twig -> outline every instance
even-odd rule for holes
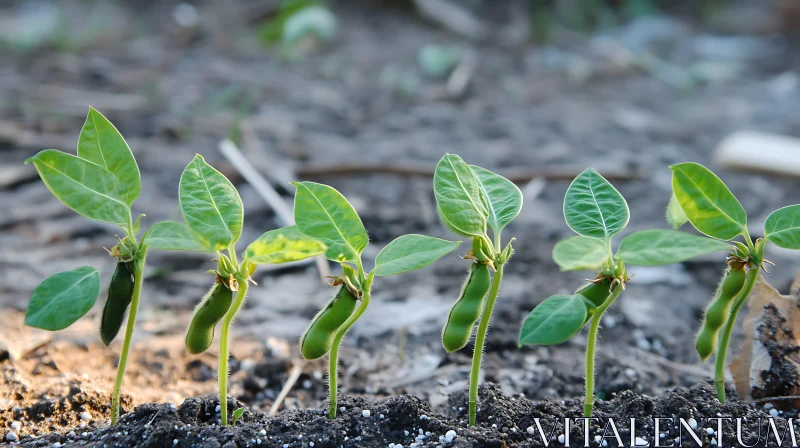
[[[449,96],[457,99],[463,95],[478,65],[478,58],[473,52],[465,52],[462,56],[458,64],[449,77],[446,87]]]
[[[796,396],[787,396],[773,397],[769,397],[752,400],[751,399],[751,403],[761,403],[775,401],[787,401],[800,400],[800,396],[794,395]]]
[[[224,139],[219,143],[219,148],[222,153],[247,182],[251,184],[258,194],[270,205],[284,225],[290,225],[294,224],[294,220],[292,211],[286,203],[267,181],[248,161],[242,154],[236,145],[230,139]],[[315,259],[321,277],[324,278],[330,274],[327,260],[321,256],[317,256]]]
[[[473,40],[479,40],[484,39],[488,33],[486,25],[460,7],[445,0],[414,0],[414,4],[422,17],[435,22],[443,26],[449,30],[466,38]]]
[[[284,385],[276,399],[270,408],[267,416],[272,416],[276,415],[281,405],[301,375],[305,362],[299,359],[294,365]]]
[[[311,178],[379,174],[386,174],[413,177],[424,177],[428,178],[434,176],[434,168],[427,164],[423,165],[411,162],[373,163],[353,162],[333,165],[310,165],[298,167],[297,174],[299,178]],[[527,183],[536,178],[541,178],[547,180],[572,180],[586,168],[581,166],[571,165],[551,166],[538,168],[500,169],[497,173],[516,183]],[[627,168],[620,168],[616,166],[597,167],[597,169],[604,177],[610,180],[640,180],[645,178],[644,173],[637,169]]]

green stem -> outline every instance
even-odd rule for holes
[[[120,409],[120,395],[129,352],[136,319],[143,281],[143,274],[145,263],[147,247],[143,245],[139,250],[133,263],[134,287],[132,294],[131,304],[126,327],[126,331],[120,356],[112,397],[111,410],[111,425],[116,424],[119,418]]]
[[[219,391],[221,422],[222,426],[228,426],[227,405],[227,386],[228,372],[229,350],[229,332],[231,324],[235,316],[245,299],[248,288],[248,283],[246,278],[241,278],[238,274],[236,278],[239,288],[235,300],[226,314],[223,320],[221,329],[218,374]]]
[[[737,294],[727,320],[719,337],[719,343],[715,363],[715,385],[720,403],[726,403],[725,384],[725,376],[726,356],[733,328],[736,322],[738,313],[752,291],[758,277],[758,266],[749,269],[745,283],[741,291]]]
[[[502,279],[504,266],[499,264],[496,269],[488,299],[482,314],[478,329],[474,347],[473,359],[470,376],[469,397],[469,426],[474,426],[476,422],[478,395],[478,387],[482,356],[484,349],[486,335]]]
[[[587,345],[586,358],[585,386],[584,415],[585,419],[591,417],[593,411],[594,397],[594,372],[595,350],[598,330],[602,316],[607,309],[617,298],[621,293],[623,289],[621,286],[617,286],[602,305],[596,309],[592,317]]]
[[[351,326],[358,320],[368,307],[370,302],[371,286],[374,278],[374,274],[370,273],[365,280],[363,291],[363,295],[361,299],[361,303],[354,313],[344,322],[337,332],[331,348],[329,359],[329,419],[335,419],[337,411],[337,399],[338,355],[341,342],[344,336]]]

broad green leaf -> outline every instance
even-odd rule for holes
[[[623,238],[616,253],[616,257],[621,259],[628,265],[651,266],[670,264],[685,261],[700,255],[714,252],[730,250],[731,246],[725,242],[674,230],[656,229],[651,229],[633,233]]]
[[[604,178],[590,167],[576,177],[568,188],[564,201],[563,212],[568,226],[579,235],[608,240],[627,225],[629,218],[629,210],[626,202],[620,193]]]
[[[609,247],[605,241],[594,238],[582,236],[575,236],[558,242],[554,247],[552,255],[553,259],[562,271],[577,270],[598,270],[609,258]]]
[[[479,181],[469,166],[459,156],[452,154],[445,154],[436,167],[434,175],[434,192],[440,216],[446,227],[463,236],[482,236],[486,233],[487,218],[488,214]]]
[[[487,224],[495,233],[499,232],[518,215],[521,209],[523,199],[521,191],[514,183],[499,175],[480,167],[473,165],[469,165],[477,179],[482,190],[483,196],[486,200],[488,215]]]
[[[90,219],[116,224],[124,227],[130,224],[130,208],[118,191],[118,180],[114,175],[97,165],[70,154],[51,149],[41,151],[24,163],[33,163],[46,186],[60,201],[79,214]]]
[[[326,247],[323,243],[304,234],[295,226],[288,226],[266,232],[248,246],[245,252],[245,259],[256,264],[277,264],[301,260],[310,257],[325,253]]]
[[[368,243],[368,235],[359,216],[344,196],[332,187],[312,182],[295,182],[296,190],[294,205],[294,218],[298,229],[303,233],[324,243],[327,247],[325,254],[328,259],[338,262],[359,260],[360,254]]]
[[[588,310],[585,299],[579,295],[554,295],[546,299],[534,308],[523,323],[519,338],[519,344],[555,345],[567,341],[581,330],[587,318]]]
[[[66,328],[88,312],[97,300],[100,288],[100,281],[99,274],[95,268],[88,266],[83,266],[73,270],[56,273],[46,279],[35,288],[26,312],[25,321],[26,325],[46,330],[55,331]]]
[[[739,202],[724,183],[713,173],[703,166],[696,163],[682,163],[671,167],[673,174],[672,183],[673,191],[681,207],[688,219],[698,231],[711,237],[723,240],[730,240],[742,233],[745,227],[747,219],[746,213]]]
[[[666,218],[668,223],[676,230],[677,230],[684,224],[688,221],[688,218],[681,207],[679,202],[677,198],[674,193],[671,196],[666,212]]]
[[[400,237],[391,242],[380,251],[376,257],[373,273],[377,276],[391,276],[407,272],[425,267],[452,251],[461,244],[461,241],[449,241],[437,238],[414,234],[408,234]]]
[[[154,224],[146,233],[141,243],[159,250],[176,251],[191,251],[211,253],[216,251],[211,245],[204,241],[185,224],[165,221]]]
[[[120,133],[109,120],[93,108],[90,108],[79,138],[77,152],[78,157],[96,164],[115,175],[119,181],[118,191],[128,205],[132,204],[139,195],[140,191],[140,173],[132,153],[124,139]]]
[[[214,250],[221,250],[227,248],[238,240],[241,234],[243,221],[243,206],[237,191],[230,181],[218,171],[206,163],[198,153],[185,169],[181,176],[179,186],[179,199],[182,212],[189,228],[204,240],[208,241]]]
[[[777,210],[770,214],[765,223],[765,238],[774,244],[783,248],[796,250],[800,249],[800,205],[791,205]]]

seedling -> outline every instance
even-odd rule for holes
[[[688,221],[700,232],[718,240],[729,241],[733,244],[722,279],[706,312],[702,327],[697,337],[696,348],[703,361],[716,351],[715,374],[715,384],[719,400],[724,403],[726,399],[724,383],[727,350],[738,313],[752,291],[761,269],[767,272],[764,264],[773,264],[764,258],[767,241],[786,249],[800,250],[800,205],[789,205],[773,212],[766,218],[764,236],[753,242],[747,227],[747,216],[744,209],[726,185],[713,173],[701,165],[694,163],[682,163],[671,167],[673,195],[667,213],[668,221],[676,228]],[[735,241],[740,236],[743,241]]]
[[[469,425],[474,427],[476,420],[479,376],[486,335],[502,279],[504,266],[513,255],[512,238],[501,251],[501,232],[520,212],[522,204],[522,193],[513,183],[501,176],[479,167],[468,165],[457,155],[446,154],[437,165],[434,176],[434,191],[441,221],[449,229],[458,235],[472,239],[472,248],[463,258],[470,263],[469,272],[459,297],[452,307],[442,334],[443,345],[448,352],[459,350],[467,345],[476,323],[480,320],[475,341],[469,391]],[[490,238],[487,228],[491,229],[494,239]],[[490,271],[494,271],[493,279]]]
[[[266,232],[248,246],[239,263],[235,246],[241,235],[243,224],[243,206],[238,192],[229,180],[218,171],[206,163],[202,156],[196,155],[183,172],[180,179],[179,194],[180,207],[186,224],[163,223],[163,228],[153,228],[145,238],[159,239],[161,249],[188,250],[216,253],[218,263],[217,269],[209,272],[215,276],[214,284],[197,307],[187,331],[185,342],[188,352],[195,354],[205,352],[211,345],[217,325],[222,321],[219,343],[220,347],[218,373],[221,423],[228,425],[227,400],[227,390],[230,326],[236,314],[244,302],[252,276],[259,264],[278,264],[300,260],[321,254],[326,250],[325,244],[303,234],[293,225]]]
[[[360,318],[369,305],[374,277],[397,275],[427,266],[455,249],[461,243],[420,235],[410,234],[399,237],[390,243],[377,254],[374,268],[368,272],[364,270],[361,255],[368,242],[368,236],[359,216],[344,196],[332,187],[312,182],[295,182],[296,190],[294,205],[294,217],[298,229],[306,235],[327,245],[325,255],[329,260],[339,263],[343,269],[341,275],[332,278],[331,285],[340,287],[333,299],[319,312],[303,335],[300,342],[302,355],[307,359],[317,359],[329,353],[329,418],[335,418],[337,410],[337,371],[339,350],[343,338],[352,325]]]
[[[118,225],[125,234],[108,252],[115,260],[116,268],[110,282],[107,299],[101,316],[100,333],[102,342],[108,346],[118,333],[125,318],[126,311],[130,308],[112,397],[111,422],[115,424],[119,416],[119,399],[142,289],[143,274],[148,246],[160,248],[156,240],[143,238],[140,243],[137,239],[142,215],[133,221],[131,206],[139,195],[141,186],[139,170],[132,153],[119,131],[100,112],[90,108],[79,137],[77,156],[52,149],[42,150],[25,162],[33,164],[49,190],[65,205],[86,218]],[[85,266],[52,275],[35,288],[24,321],[29,326],[54,331],[66,328],[88,312],[96,302],[100,289],[100,277],[96,268]],[[155,233],[172,223],[157,223],[150,231]]]
[[[612,240],[629,222],[629,211],[626,201],[614,187],[594,170],[590,168],[581,173],[570,185],[565,196],[563,211],[568,226],[579,235],[558,242],[553,251],[553,258],[562,270],[595,270],[597,277],[571,295],[553,295],[541,302],[524,321],[519,338],[519,344],[555,345],[570,340],[590,321],[586,358],[586,392],[584,404],[584,417],[591,417],[594,400],[594,359],[597,334],[603,314],[622,292],[630,279],[626,265],[652,266],[678,263],[703,254],[730,249],[728,244],[713,239],[672,230],[652,229],[635,232],[622,238],[615,255],[612,251]]]

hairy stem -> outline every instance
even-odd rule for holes
[[[341,342],[346,333],[353,324],[358,320],[368,307],[370,302],[370,291],[374,275],[370,273],[364,284],[363,295],[361,299],[361,303],[354,313],[344,322],[337,332],[332,345],[329,358],[329,419],[335,419],[337,411],[337,398],[338,388],[337,384],[338,372],[338,355]]]
[[[717,353],[715,363],[715,384],[719,401],[722,403],[726,403],[725,382],[725,376],[726,356],[733,328],[736,322],[738,313],[753,289],[759,274],[758,270],[758,266],[749,269],[745,283],[741,291],[737,295],[734,301],[731,311],[719,336]]]
[[[493,278],[491,287],[487,301],[481,317],[475,342],[472,365],[470,375],[469,398],[469,425],[474,426],[476,422],[479,378],[482,356],[484,350],[486,333],[487,333],[493,310],[498,294],[503,274],[503,265],[499,265]]]
[[[134,328],[138,309],[142,286],[147,247],[143,245],[139,250],[132,264],[134,269],[134,286],[122,349],[120,356],[112,397],[111,410],[111,425],[116,424],[119,418],[120,409],[120,395]]]
[[[587,345],[586,358],[585,386],[584,417],[587,418],[591,417],[593,411],[594,397],[594,371],[595,351],[597,336],[602,315],[621,293],[623,288],[618,285],[602,305],[595,310],[591,320],[590,328]]]
[[[223,320],[221,329],[218,373],[219,393],[221,422],[222,426],[228,426],[227,405],[227,388],[229,352],[229,332],[231,324],[235,316],[245,299],[248,288],[248,283],[246,278],[240,278],[237,274],[236,278],[239,288],[235,300],[226,314]]]

